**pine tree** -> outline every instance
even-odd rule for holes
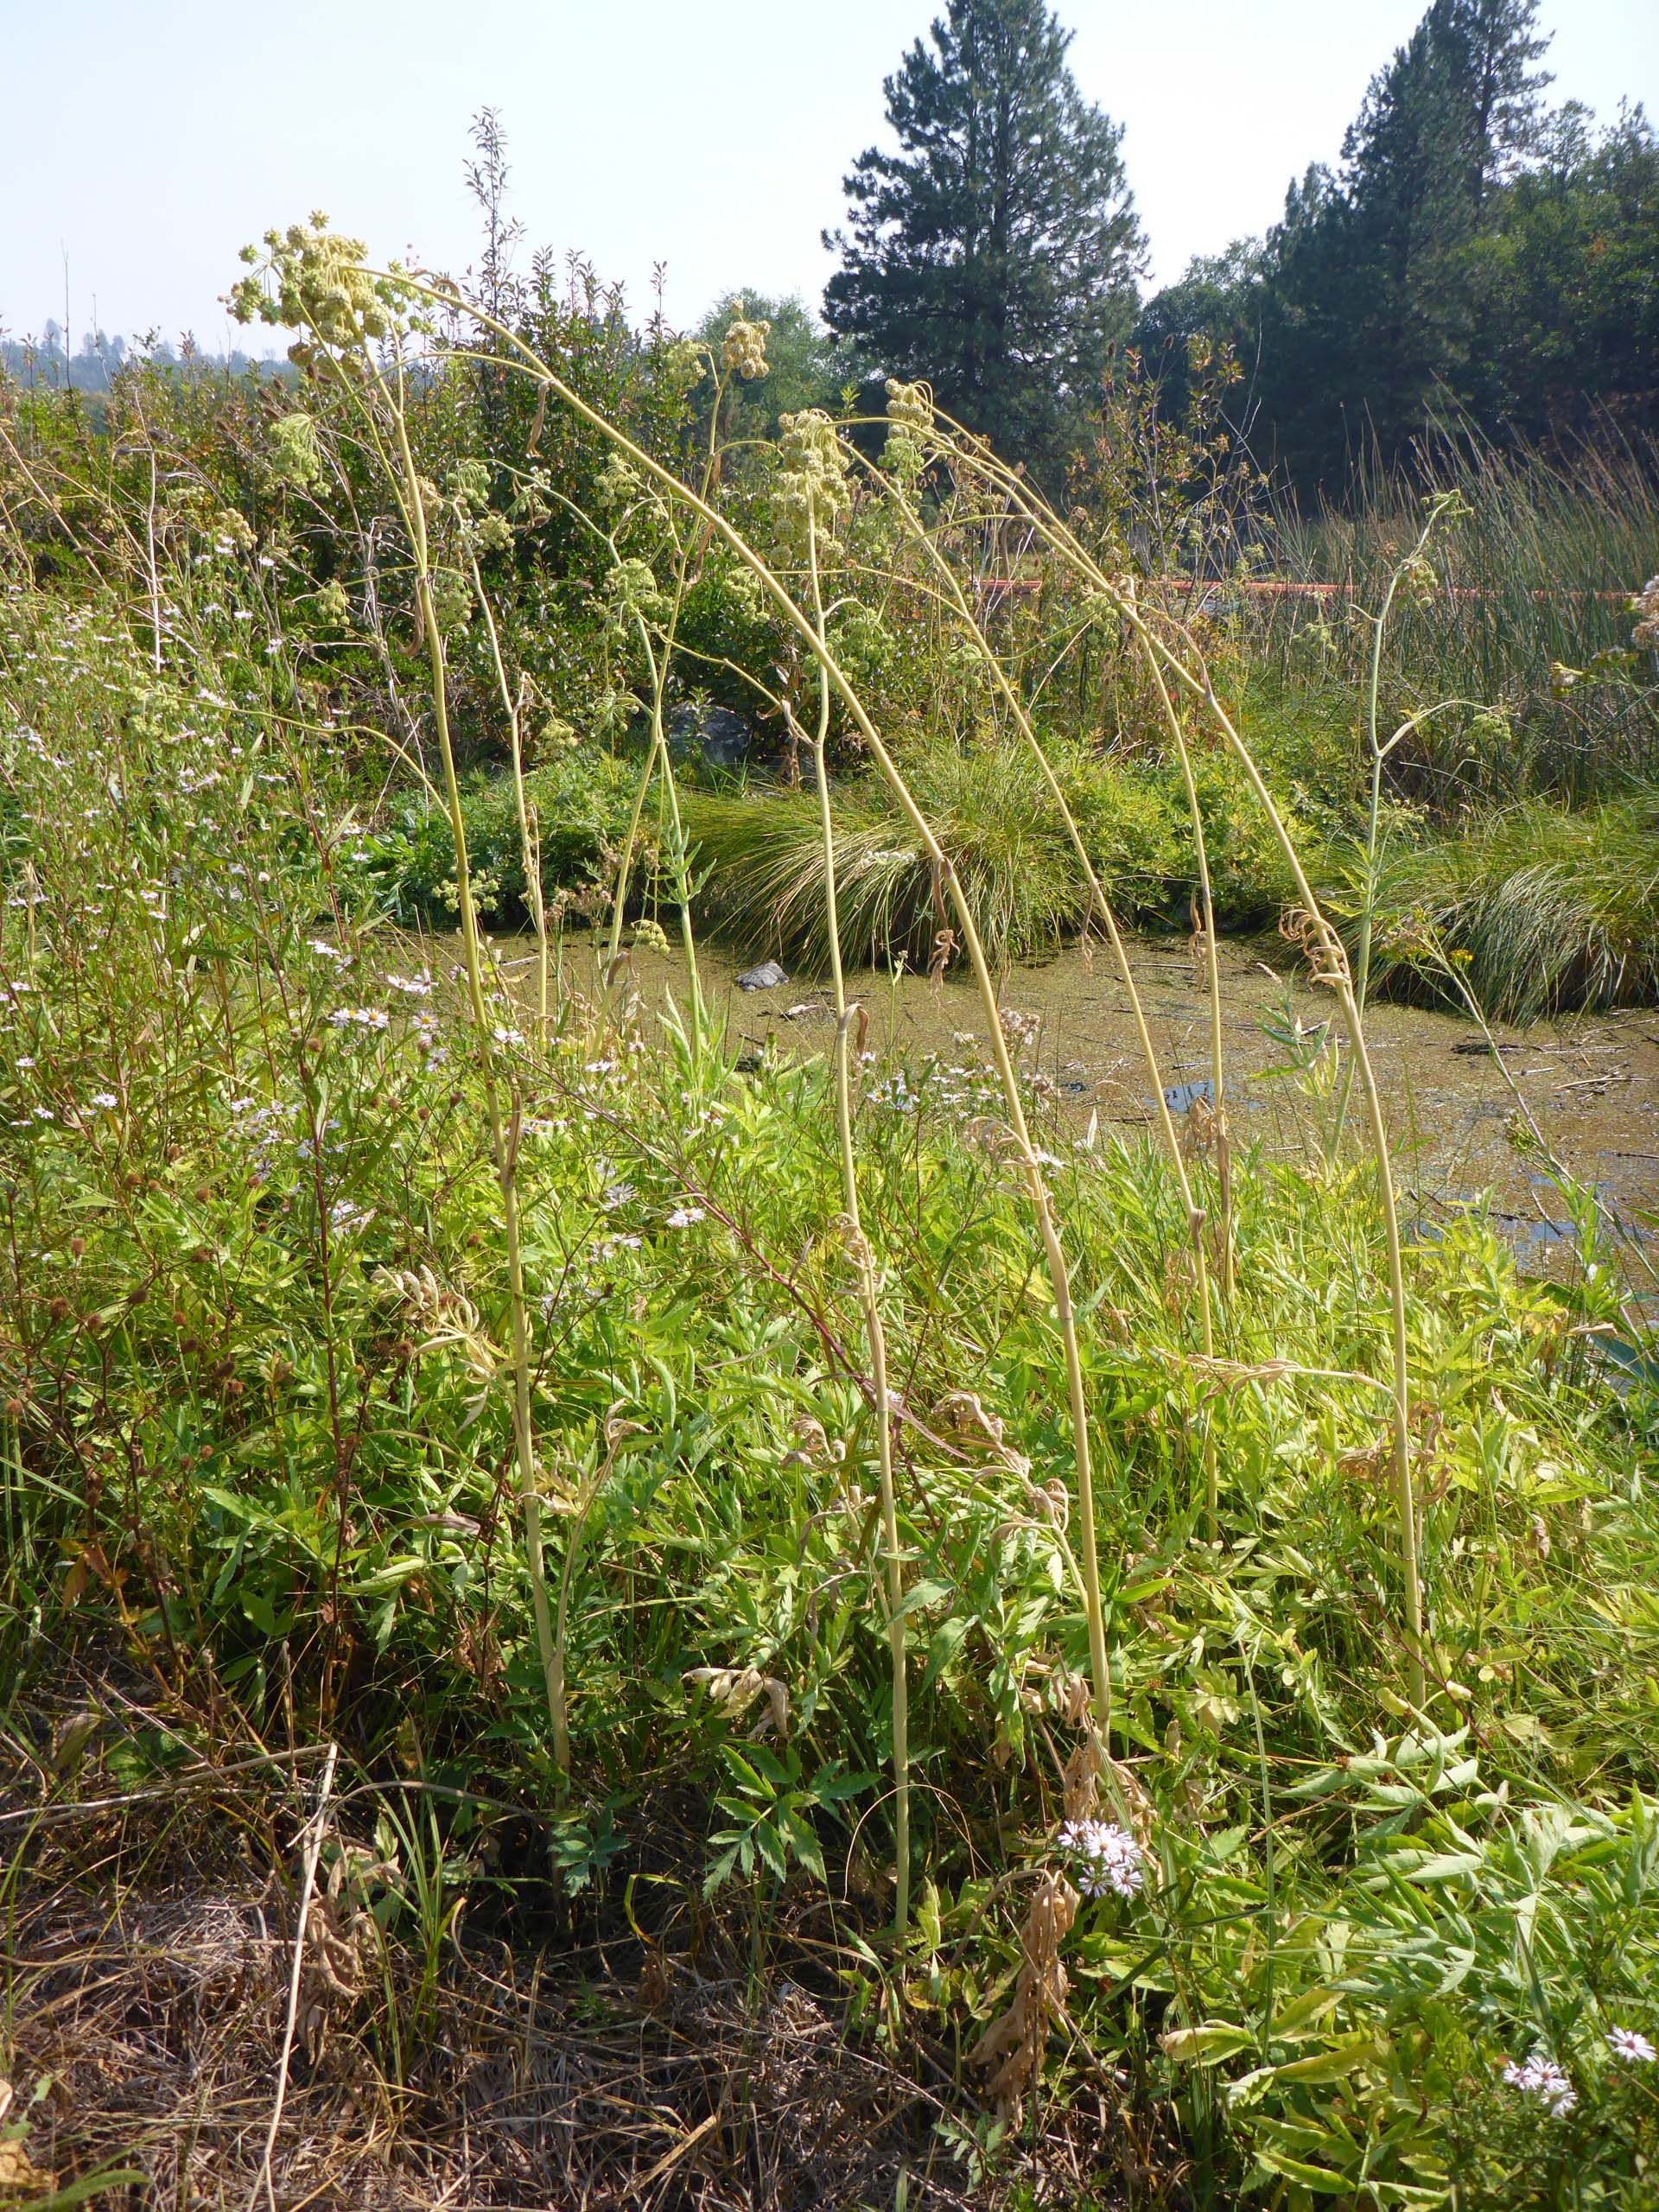
[[[1489,404],[1494,317],[1481,244],[1498,190],[1537,139],[1542,77],[1534,67],[1548,42],[1534,35],[1538,0],[1434,0],[1412,36],[1370,83],[1362,111],[1344,138],[1340,176],[1315,207],[1294,204],[1272,238],[1263,324],[1268,334],[1268,404],[1304,477],[1329,477],[1363,447],[1393,459],[1444,402]]]
[[[1093,403],[1109,345],[1131,324],[1144,245],[1119,155],[1120,128],[1080,94],[1065,60],[1071,38],[1041,0],[950,0],[948,17],[931,25],[931,48],[918,40],[884,85],[887,118],[900,152],[865,151],[845,180],[853,234],[824,234],[843,264],[825,290],[825,315],[833,329],[856,340],[888,373],[931,378],[943,404],[1009,453],[1040,465],[1056,461],[1068,420]]]
[[[1512,175],[1519,160],[1536,148],[1541,126],[1541,97],[1552,79],[1533,67],[1546,53],[1550,39],[1535,35],[1539,0],[1444,0],[1434,12],[1441,19],[1439,32],[1466,104],[1471,159],[1470,189],[1478,217],[1493,187]]]
[[[1625,425],[1659,423],[1659,138],[1638,107],[1599,134],[1574,104],[1547,111],[1537,0],[1433,0],[1414,36],[1373,80],[1337,172],[1316,166],[1289,191],[1284,219],[1258,251],[1242,244],[1222,262],[1200,263],[1144,308],[1136,334],[1173,405],[1180,404],[1179,340],[1192,331],[1233,340],[1254,369],[1237,426],[1258,459],[1277,458],[1302,489],[1338,492],[1357,460],[1398,461],[1437,414],[1452,414],[1494,435],[1557,436],[1609,410]]]
[[[1484,160],[1465,75],[1467,51],[1458,18],[1461,0],[1437,0],[1411,39],[1375,80],[1344,144],[1345,230],[1351,270],[1366,291],[1365,312],[1355,328],[1356,366],[1376,433],[1385,449],[1392,450],[1420,426],[1437,387],[1454,386],[1466,359],[1474,316],[1468,250],[1475,235],[1479,212],[1473,188]]]

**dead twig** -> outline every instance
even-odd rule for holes
[[[317,1803],[306,1841],[302,1885],[296,1920],[289,1990],[277,2071],[276,2088],[259,2170],[249,2203],[249,2212],[253,2212],[263,2183],[270,2212],[277,2212],[272,2171],[272,2160],[285,2103],[302,1978],[306,1927],[327,1818],[338,1756],[338,1743],[329,1742]]]

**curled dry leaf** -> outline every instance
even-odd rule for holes
[[[1068,1527],[1071,1510],[1071,1492],[1064,1480],[1055,1476],[1041,1485],[1027,1483],[1027,1493],[1034,1514],[1063,1533]],[[1028,1473],[1030,1463],[1005,1450],[1003,1455],[1013,1465],[1016,1461],[1015,1472]]]
[[[842,1439],[830,1440],[821,1421],[810,1414],[803,1414],[798,1417],[793,1428],[797,1441],[796,1448],[785,1454],[782,1464],[785,1465],[820,1465],[840,1463],[844,1459],[847,1447]]]
[[[1000,1417],[987,1410],[976,1394],[963,1390],[948,1392],[937,1402],[931,1418],[933,1427],[957,1440],[1000,1446],[1003,1442],[1004,1425]]]
[[[1088,1730],[1067,1762],[1061,1778],[1065,1817],[1069,1822],[1080,1822],[1095,1817],[1098,1806],[1099,1783],[1108,1761],[1093,1728]],[[1088,1710],[1085,1697],[1084,1717]]]
[[[296,2024],[308,2057],[321,2056],[334,2016],[349,2011],[364,1994],[377,1931],[366,1894],[371,1883],[389,1879],[397,1871],[361,1846],[345,1845],[330,1870],[326,1887],[312,1896],[306,1916],[301,1997]]]
[[[988,2027],[971,2054],[971,2063],[989,2071],[987,2089],[1004,2121],[1017,2126],[1025,2096],[1039,2073],[1052,2019],[1062,2011],[1070,1980],[1059,1959],[1060,1946],[1075,1922],[1080,1899],[1063,1874],[1049,1872],[1039,1878],[1020,1936],[1022,1956],[1009,2009]]]
[[[701,1667],[685,1671],[683,1681],[706,1688],[714,1701],[722,1707],[732,1721],[739,1721],[759,1698],[765,1697],[767,1709],[750,1733],[753,1740],[774,1732],[780,1742],[787,1740],[789,1710],[788,1689],[783,1681],[753,1668],[735,1669]]]

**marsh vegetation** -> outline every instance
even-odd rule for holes
[[[296,378],[122,367],[93,422],[69,392],[0,384],[0,1528],[5,1983],[0,2187],[34,2202],[839,2205],[1644,2206],[1659,2171],[1659,1929],[1651,1014],[1658,965],[1654,454],[1637,431],[1549,451],[1429,441],[1340,507],[1286,504],[1225,429],[1231,356],[1195,345],[1185,414],[1128,364],[1058,500],[912,381],[766,414],[770,319],[743,301],[700,339],[634,329],[591,278],[385,269],[316,217],[253,248],[236,307],[295,334]],[[770,956],[786,980],[740,994],[733,970]]]

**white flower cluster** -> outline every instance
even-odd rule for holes
[[[1659,575],[1650,579],[1632,601],[1631,611],[1638,618],[1632,635],[1632,643],[1638,649],[1659,650]]]
[[[665,1216],[665,1226],[673,1230],[693,1226],[705,1218],[705,1209],[699,1205],[687,1204],[673,1209]]]
[[[899,1068],[884,1082],[873,1085],[868,1093],[869,1103],[894,1112],[906,1114],[916,1112],[918,1103],[918,1094],[911,1090],[903,1070]]]
[[[254,1174],[259,1181],[269,1180],[279,1151],[285,1150],[290,1137],[287,1123],[298,1109],[278,1103],[262,1103],[257,1096],[251,1095],[232,1099],[229,1109],[239,1134],[249,1149]]]
[[[1082,1862],[1074,1871],[1077,1886],[1085,1895],[1098,1897],[1111,1894],[1129,1899],[1139,1892],[1145,1882],[1144,1854],[1135,1838],[1116,1824],[1095,1819],[1065,1821],[1058,1834],[1059,1848]]]
[[[1508,2060],[1503,2069],[1503,2081],[1520,2093],[1536,2099],[1553,2117],[1565,2117],[1578,2104],[1577,2094],[1565,2073],[1556,2063],[1541,2053],[1536,2053],[1522,2065]]]

